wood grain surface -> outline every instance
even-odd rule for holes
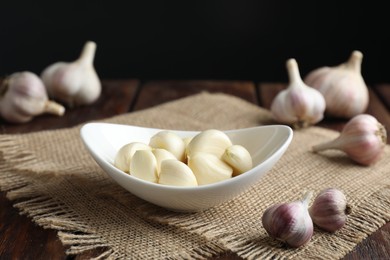
[[[64,128],[74,126],[90,120],[101,119],[129,112],[140,110],[205,91],[210,92],[221,92],[237,96],[261,107],[269,108],[275,95],[286,87],[286,83],[260,83],[245,81],[181,80],[145,81],[134,79],[126,80],[103,80],[103,93],[97,102],[93,105],[77,108],[68,108],[64,116],[60,117],[49,115],[42,115],[35,118],[30,122],[22,124],[10,124],[0,119],[0,134],[6,134],[27,133],[35,131]],[[54,230],[44,229],[34,223],[28,216],[20,215],[18,211],[6,197],[5,192],[0,192],[0,259],[87,259],[99,255],[99,250],[95,250],[76,256],[68,256],[65,252],[67,248],[61,244]],[[378,259],[390,259],[390,224],[389,222],[354,248],[354,250],[344,257],[343,260]],[[378,84],[369,88],[370,102],[367,113],[372,114],[386,127],[388,136],[390,136],[390,84]],[[345,124],[346,120],[334,118],[327,118],[318,124],[320,126],[340,131]],[[213,259],[241,259],[237,255],[227,252]],[[390,145],[390,137],[387,141]]]

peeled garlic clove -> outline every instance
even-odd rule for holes
[[[62,116],[66,109],[61,105],[48,99],[48,96],[44,85],[40,78],[35,74],[28,71],[14,73],[12,74],[5,79],[0,87],[0,116],[9,122],[18,123],[24,123],[30,121],[36,116],[46,113]]]
[[[374,164],[381,158],[387,142],[387,135],[385,127],[380,123],[379,123],[375,117],[367,114],[360,114],[349,120],[342,130],[339,136],[333,140],[313,146],[312,149],[315,152],[331,149],[340,150],[344,152],[354,161],[360,164],[368,166]]]
[[[137,150],[134,154],[131,160],[130,165],[130,175],[134,176],[141,179],[152,182],[157,183],[158,181],[157,161],[154,155],[151,150]]]
[[[233,169],[233,176],[236,176],[245,172],[251,169],[252,169],[253,165],[252,158],[248,150],[244,147],[240,145],[233,145],[227,148],[222,156],[222,160],[232,167]]]
[[[159,148],[164,149],[172,153],[178,160],[183,161],[184,161],[185,151],[185,145],[183,139],[172,131],[164,130],[159,132],[158,132],[152,136],[149,142],[149,145],[153,148]]]
[[[361,66],[363,55],[360,51],[355,50],[352,53],[348,61],[337,66],[331,67],[321,67],[312,71],[305,77],[304,82],[308,85],[316,89],[322,93],[326,102],[326,114],[337,117],[349,118],[365,112],[368,106],[369,98],[368,89],[361,73]]]
[[[347,219],[347,215],[351,213],[351,209],[347,203],[346,195],[340,190],[335,188],[329,188],[324,190],[323,190],[318,194],[314,200],[312,205],[309,209],[309,213],[314,223],[321,228],[327,231],[331,232],[335,232],[343,227]]]
[[[81,54],[79,58],[72,62],[57,62],[46,67],[41,74],[41,77],[47,89],[50,96],[71,106],[86,105],[91,104],[97,100],[101,93],[101,83],[93,65],[96,49],[96,43],[91,41],[87,41],[84,46]]]
[[[210,129],[201,132],[192,138],[192,139],[188,145],[186,151],[187,157],[191,157],[197,153],[207,153],[212,154],[219,158],[220,158],[228,147],[232,146],[232,143],[229,137],[223,132],[219,130],[215,129]]]
[[[199,185],[210,184],[232,178],[233,169],[231,167],[216,156],[212,154],[206,153],[198,152],[191,156],[188,157],[188,165],[193,172],[196,178]]]
[[[172,153],[164,149],[158,148],[154,148],[153,147],[152,152],[156,158],[157,162],[157,166],[158,172],[160,172],[161,166],[162,161],[169,159],[177,159]]]
[[[137,150],[151,150],[151,147],[143,143],[139,142],[132,142],[122,146],[116,154],[114,161],[114,166],[123,171],[129,173],[130,169],[130,163],[133,156]]]
[[[162,161],[158,184],[159,183],[164,185],[183,186],[189,187],[198,185],[197,181],[194,174],[190,168],[184,163],[176,159],[169,159]]]
[[[325,99],[319,91],[306,85],[301,79],[297,63],[295,59],[289,59],[286,63],[287,69],[289,76],[289,83],[288,87],[277,95],[272,102],[270,109],[271,112],[276,121],[291,125],[295,128],[303,128],[318,123],[323,119],[325,108]]]
[[[305,194],[305,195],[302,201],[296,201],[288,203],[282,203],[273,205],[265,210],[262,217],[262,222],[263,226],[269,235],[274,238],[282,241],[293,247],[299,247],[308,243],[312,237],[314,228],[313,223],[308,211],[308,204],[313,193],[309,192]]]

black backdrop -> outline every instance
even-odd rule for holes
[[[52,1],[47,3],[15,0],[1,3],[0,22],[0,76],[23,70],[27,70],[39,73],[48,65],[56,61],[71,61],[77,58],[85,41],[92,40],[97,43],[95,67],[101,78],[178,79],[230,79],[264,81],[285,81],[287,76],[284,62],[289,58],[296,58],[303,76],[312,69],[325,65],[333,66],[346,61],[352,51],[356,49],[364,53],[362,69],[363,76],[368,83],[390,82],[390,46],[389,42],[390,24],[387,9],[372,1],[359,2],[329,1],[165,1]]]

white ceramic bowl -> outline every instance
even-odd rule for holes
[[[272,125],[255,127],[236,130],[225,131],[234,144],[241,144],[250,152],[253,160],[254,167],[250,170],[240,175],[227,180],[216,183],[194,187],[182,187],[162,185],[148,182],[132,176],[116,168],[113,164],[116,153],[124,144],[136,141],[149,143],[150,137],[163,129],[146,128],[134,126],[105,123],[88,123],[82,126],[80,133],[84,144],[94,159],[106,173],[120,185],[133,194],[151,203],[175,211],[190,212],[201,211],[219,205],[236,197],[261,180],[262,177],[267,173],[282,156],[288,147],[293,137],[293,132],[290,127],[283,125]],[[193,136],[200,132],[190,131],[179,131],[171,130],[182,137]]]

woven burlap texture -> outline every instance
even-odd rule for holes
[[[205,259],[228,249],[247,259],[264,259],[307,258],[330,259],[341,258],[359,242],[390,220],[390,195],[389,160],[382,160],[370,167],[356,165],[344,153],[337,151],[329,151],[318,154],[310,153],[310,147],[317,143],[335,138],[339,133],[316,127],[294,131],[293,141],[284,155],[271,171],[248,191],[237,198],[220,206],[199,213],[175,213],[150,204],[132,195],[113,182],[95,163],[82,144],[79,133],[81,125],[68,129],[45,131],[28,134],[0,136],[0,187],[22,212],[32,217],[33,221],[44,227],[57,230],[62,242],[69,247],[67,254],[76,254],[95,248],[103,248],[100,258],[125,259],[186,259],[190,258]],[[105,122],[181,130],[203,130],[213,128],[224,130],[248,127],[272,123],[269,112],[238,98],[224,94],[201,93],[193,96],[148,109],[103,120]],[[316,228],[313,238],[306,246],[296,249],[290,248],[268,236],[261,224],[261,217],[264,209],[275,203],[299,200],[305,191],[312,190],[315,194],[326,187],[337,187],[345,192],[352,211],[344,228],[332,235]],[[390,149],[386,145],[384,157],[389,157]]]

